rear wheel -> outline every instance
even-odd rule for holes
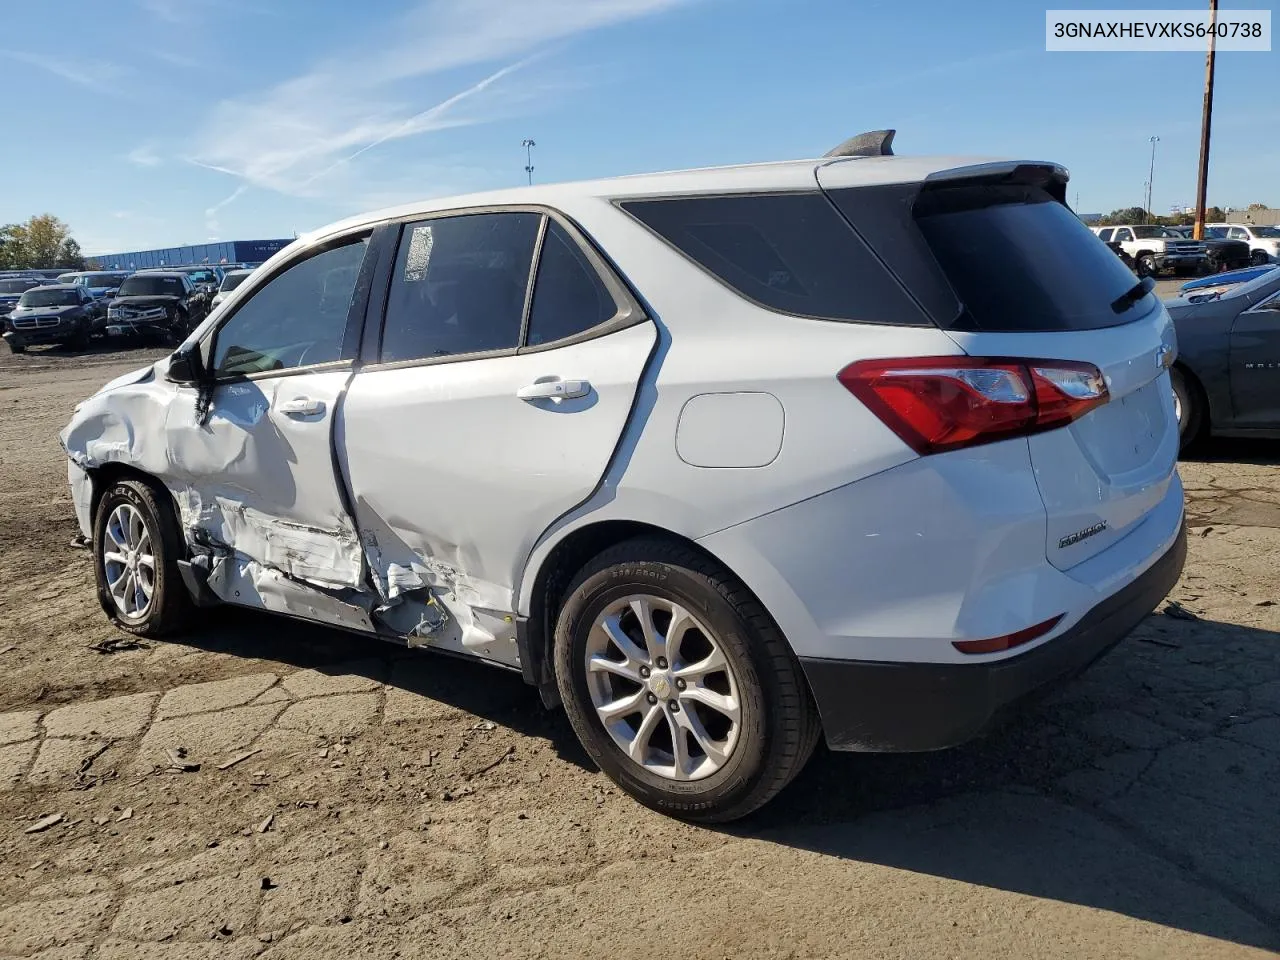
[[[101,498],[95,517],[93,545],[96,581],[104,609],[120,629],[149,638],[170,634],[188,625],[195,610],[176,564],[183,553],[181,534],[172,508],[158,497],[156,489],[138,480],[122,480],[112,485]]]
[[[1181,450],[1186,450],[1194,444],[1202,432],[1204,404],[1198,385],[1188,378],[1181,369],[1175,367],[1170,370],[1170,375],[1174,398],[1175,414],[1178,421]]]
[[[676,543],[644,539],[625,542],[596,557],[576,578],[558,618],[555,640],[556,677],[570,722],[590,756],[610,778],[641,803],[666,814],[696,822],[725,822],[743,817],[768,801],[798,773],[811,755],[821,728],[801,670],[779,630],[744,586],[703,555]]]
[[[1263,250],[1259,249],[1252,252],[1250,261],[1253,266],[1261,266],[1266,265],[1269,261],[1269,255]]]

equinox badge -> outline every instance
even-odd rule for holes
[[[1098,523],[1064,537],[1059,540],[1058,545],[1060,549],[1068,547],[1091,537],[1101,532],[1107,528],[1106,520]]]

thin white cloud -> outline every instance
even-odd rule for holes
[[[350,198],[352,192],[396,193],[388,179],[370,182],[370,152],[388,143],[454,127],[488,122],[534,108],[557,87],[529,69],[548,45],[599,28],[661,12],[696,0],[412,0],[407,14],[366,37],[348,44],[338,55],[253,97],[219,103],[187,153],[192,164],[235,176],[247,184],[297,196]],[[472,71],[491,64],[486,76],[460,84],[439,78],[446,71]],[[414,195],[426,192],[412,180],[404,185]],[[357,180],[350,168],[356,160],[366,176]],[[432,95],[423,107],[424,91]]]
[[[126,159],[133,164],[144,167],[155,167],[161,165],[164,161],[151,144],[141,144],[133,149],[126,155]]]
[[[238,187],[228,196],[219,202],[207,208],[205,212],[207,230],[214,232],[221,229],[220,224],[217,218],[219,211],[231,204],[244,194],[249,188],[247,184],[243,184]]]
[[[64,54],[52,55],[43,55],[33,52],[8,49],[0,49],[0,56],[36,67],[67,81],[100,92],[108,91],[111,83],[119,78],[124,71],[119,66],[103,61],[87,63],[67,59]]]

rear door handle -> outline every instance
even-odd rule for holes
[[[290,416],[316,416],[324,413],[326,408],[324,402],[305,397],[298,397],[281,403],[278,408],[281,413]]]
[[[516,396],[523,400],[546,399],[568,399],[584,397],[589,394],[591,387],[590,382],[583,380],[565,380],[558,378],[543,379],[517,389]]]

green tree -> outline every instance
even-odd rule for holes
[[[1142,207],[1137,206],[1113,211],[1102,219],[1101,223],[1105,225],[1128,224],[1142,224],[1147,218],[1147,213]]]
[[[1206,214],[1206,222],[1224,222],[1226,219],[1226,214],[1224,210],[1217,206],[1212,206],[1207,209]]]
[[[69,238],[69,230],[66,224],[50,213],[33,216],[24,226],[26,237],[26,251],[29,261],[25,266],[38,269],[47,269],[56,267],[59,254],[65,241]]]
[[[72,270],[85,270],[85,260],[78,242],[73,238],[68,236],[60,246],[55,266],[61,268]]]
[[[0,269],[19,269],[26,266],[25,236],[22,226],[15,224],[0,225]]]

